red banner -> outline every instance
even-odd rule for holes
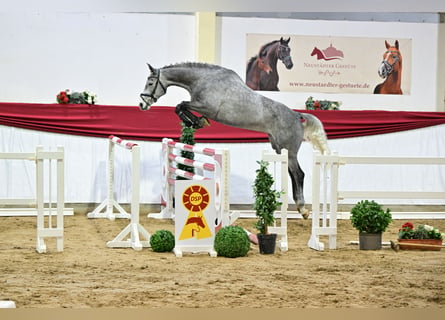
[[[106,138],[113,134],[125,139],[153,141],[160,141],[165,137],[177,139],[181,136],[180,120],[175,113],[174,107],[153,107],[148,111],[141,111],[137,106],[72,105],[15,103],[0,103],[0,125],[11,126],[34,130],[66,134],[100,137]],[[330,139],[354,137],[387,133],[414,129],[441,124],[445,123],[445,112],[420,112],[376,111],[369,110],[359,111],[295,110],[313,114],[321,120]],[[198,142],[268,142],[267,134],[263,133],[231,127],[212,121],[210,126],[196,131],[194,139]]]

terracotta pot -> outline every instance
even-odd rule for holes
[[[422,250],[435,251],[439,251],[441,250],[442,240],[440,239],[398,239],[399,248],[402,250]],[[439,247],[432,247],[427,245],[436,245]],[[408,244],[416,244],[416,246],[412,246]],[[426,246],[422,246],[422,245],[426,245]]]

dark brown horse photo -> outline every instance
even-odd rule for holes
[[[383,55],[383,60],[380,65],[378,71],[379,76],[385,80],[384,82],[377,85],[374,90],[374,94],[403,94],[401,89],[402,69],[402,55],[399,49],[399,43],[397,39],[392,47],[386,40],[385,42],[386,50]]]
[[[279,80],[279,76],[277,68],[277,61],[280,60],[288,70],[292,69],[293,63],[290,54],[291,49],[289,48],[290,37],[285,41],[281,36],[280,40],[274,40],[262,46],[257,55],[249,59],[246,70],[246,83],[252,90],[271,91],[279,91],[278,84]]]

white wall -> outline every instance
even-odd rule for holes
[[[439,25],[434,23],[371,22],[355,21],[336,21],[281,19],[241,18],[226,17],[220,20],[221,28],[221,64],[235,70],[243,76],[245,72],[246,56],[246,34],[252,33],[295,35],[330,36],[339,36],[397,38],[413,39],[411,85],[411,95],[336,94],[326,94],[314,92],[301,93],[279,92],[262,93],[293,108],[304,108],[304,103],[309,96],[314,96],[320,99],[337,100],[342,102],[341,109],[346,110],[368,109],[383,110],[397,110],[406,111],[410,110],[435,111],[444,111],[444,101],[437,101],[436,96],[443,96],[442,92],[437,93],[436,82],[438,71],[438,43]],[[441,43],[445,43],[445,39],[440,39]],[[294,64],[299,63],[294,58]]]
[[[121,105],[139,105],[139,94],[143,89],[148,71],[146,61],[158,67],[174,62],[194,59],[194,15],[171,15],[119,13],[91,13],[13,12],[0,12],[0,36],[1,41],[0,60],[0,102],[20,102],[53,103],[58,92],[68,88],[75,91],[91,91],[98,94],[98,104]],[[177,100],[164,100],[165,105],[175,105]]]
[[[53,103],[58,92],[67,88],[77,91],[90,90],[98,95],[98,103],[114,105],[137,105],[147,74],[146,61],[158,68],[171,63],[195,60],[195,18],[193,14],[104,13],[96,12],[45,12],[16,10],[9,12],[0,12],[0,37],[2,41],[0,53],[0,101]],[[443,111],[445,88],[443,77],[445,67],[438,57],[444,53],[443,24],[425,23],[337,21],[218,17],[219,35],[220,40],[217,60],[222,65],[235,70],[244,78],[246,58],[246,33],[349,36],[368,37],[407,38],[413,40],[411,95],[324,94],[315,92],[300,93],[282,92],[263,92],[263,94],[280,101],[293,108],[303,108],[305,100],[311,95],[321,99],[341,100],[343,110],[364,109]],[[188,98],[188,93],[178,88],[170,88],[167,95],[158,101],[158,105],[174,106],[180,101]]]

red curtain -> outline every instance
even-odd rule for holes
[[[159,141],[165,137],[176,139],[180,137],[181,130],[180,121],[174,111],[174,107],[153,107],[148,111],[141,111],[137,106],[73,105],[20,103],[0,103],[0,125],[13,126],[27,129],[59,133],[99,137],[106,137],[113,134],[125,139],[153,141]],[[353,137],[388,133],[437,125],[445,123],[445,112],[422,112],[376,111],[371,110],[355,111],[295,110],[313,114],[321,120],[330,139]],[[199,142],[267,142],[267,135],[263,133],[230,127],[211,121],[211,126],[200,129],[195,133],[195,140]]]

